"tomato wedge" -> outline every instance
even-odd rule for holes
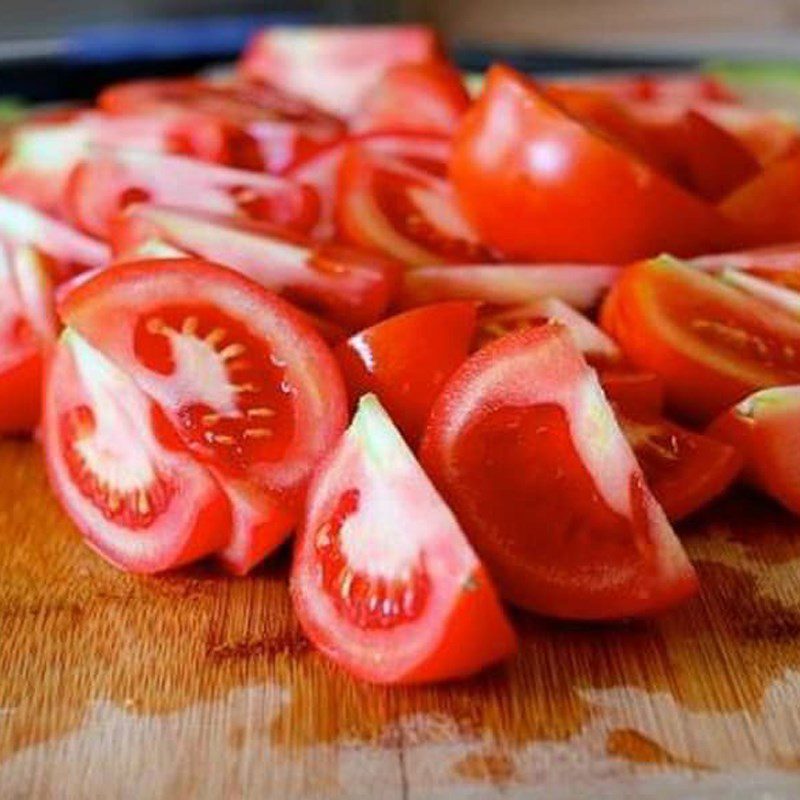
[[[107,264],[110,256],[108,248],[105,244],[89,237],[28,205],[5,196],[0,195],[0,237],[15,244],[32,246],[51,259],[52,271],[56,279],[63,279],[90,268],[100,268]]]
[[[546,296],[558,297],[576,308],[587,309],[595,306],[620,273],[619,267],[564,264],[486,264],[457,266],[453,265],[427,267],[410,270],[404,274],[400,303],[406,308],[445,300],[464,299],[481,301],[499,306],[521,304]]]
[[[248,536],[259,541],[249,547],[237,542],[237,551],[264,555],[282,542],[296,520],[312,470],[346,425],[346,394],[336,360],[312,328],[288,303],[231,270],[194,259],[172,259],[118,265],[74,286],[58,303],[64,321],[129,375],[142,390],[158,404],[192,455],[209,468],[234,501],[234,512],[242,508],[248,513]],[[235,502],[253,494],[271,514],[264,520],[253,513],[257,502]],[[234,519],[235,531],[242,521]],[[252,563],[239,566],[244,572]]]
[[[302,231],[310,229],[317,222],[318,202],[315,190],[278,177],[202,163],[190,158],[131,150],[107,150],[77,164],[71,174],[66,190],[66,200],[69,218],[80,228],[91,235],[103,239],[108,238],[112,219],[129,204],[146,201],[192,210],[231,215],[272,222],[277,225]]]
[[[348,149],[354,142],[372,152],[384,154],[441,177],[445,177],[451,150],[450,139],[439,134],[421,133],[373,133],[345,139],[328,146],[315,154],[292,165],[284,174],[288,178],[311,187],[316,191],[319,201],[319,218],[311,234],[318,240],[330,239],[335,236],[335,212],[338,177],[341,164]]]
[[[142,246],[157,255],[163,247],[185,251],[234,269],[268,289],[279,292],[288,299],[351,329],[371,324],[383,316],[398,287],[400,266],[382,256],[356,248],[334,243],[314,244],[305,238],[262,223],[152,205],[133,206],[115,224],[112,236],[112,246],[116,256],[124,260],[129,252],[142,252]]]
[[[496,66],[490,70],[483,93],[464,120],[456,136],[450,174],[463,209],[486,243],[512,259],[542,261],[576,261],[622,263],[666,251],[685,256],[722,249],[731,243],[732,227],[712,206],[695,197],[609,139],[593,132],[547,98],[532,81],[506,67]]]
[[[441,46],[434,30],[425,26],[407,26],[309,27],[290,27],[270,26],[253,37],[239,61],[238,70],[245,78],[267,81],[294,95],[300,96],[332,112],[348,117],[357,111],[365,96],[387,69],[398,64],[428,61],[441,56]]]
[[[618,343],[629,360],[642,369],[654,371],[664,379],[667,403],[676,411],[693,421],[707,421],[758,389],[800,381],[800,323],[787,314],[772,310],[761,302],[716,278],[670,258],[663,257],[629,266],[608,295],[601,311],[601,325]]]
[[[717,418],[708,429],[708,435],[731,444],[743,454],[745,461],[744,477],[795,514],[800,514],[800,462],[800,385],[764,389],[746,398]]]
[[[737,98],[730,88],[714,76],[694,73],[660,73],[652,74],[589,75],[577,78],[557,79],[547,82],[548,86],[590,89],[621,100],[690,105],[702,101],[718,101],[735,102]]]
[[[172,131],[171,152],[193,154],[203,146],[206,139],[213,139],[213,148],[220,153],[213,160],[239,167],[279,172],[299,158],[310,155],[322,146],[344,135],[345,129],[341,121],[311,105],[265,84],[245,81],[212,81],[199,78],[173,78],[169,79],[134,81],[109,87],[99,95],[98,105],[112,115],[136,115],[162,118],[170,123]]]
[[[588,363],[596,369],[603,389],[609,399],[619,407],[639,413],[656,414],[661,410],[663,403],[663,385],[660,378],[654,373],[641,371],[626,363],[617,344],[586,317],[558,298],[552,297],[542,297],[524,304],[503,308],[488,306],[481,307],[478,319],[476,346],[480,347],[512,332],[554,321],[564,324],[573,342],[584,355]]]
[[[413,446],[419,441],[432,405],[446,380],[467,357],[476,324],[476,304],[469,302],[451,302],[431,305],[394,316],[354,335],[335,350],[353,401],[370,391],[376,395],[406,439]]]
[[[470,106],[470,100],[460,74],[449,62],[442,60],[432,60],[426,62],[396,65],[389,69],[367,95],[352,123],[352,129],[359,132],[392,131],[432,132],[450,135],[454,132],[461,118]]]
[[[401,161],[353,146],[347,152],[340,167],[336,213],[337,231],[346,240],[384,253],[410,266],[423,266],[433,264],[489,261],[493,255],[480,241],[477,235],[461,214],[448,182]]]
[[[68,328],[59,342],[48,376],[44,404],[44,445],[50,483],[64,508],[94,549],[107,560],[125,570],[135,572],[160,572],[215,552],[227,539],[231,519],[227,501],[211,475],[182,447],[158,408],[130,378]]]
[[[53,282],[50,276],[48,260],[34,248],[24,245],[8,245],[0,242],[0,373],[0,434],[30,433],[39,422],[41,403],[41,388],[45,363],[57,336],[57,324],[53,299]]]
[[[359,677],[375,683],[416,683],[438,681],[469,675],[514,653],[517,643],[491,582],[456,521],[374,396],[363,397],[351,426],[319,470],[310,489],[304,523],[296,545],[291,584],[295,610],[306,634],[329,658]]]
[[[723,493],[737,477],[742,468],[742,459],[736,449],[707,436],[688,430],[657,415],[617,409],[617,420],[643,471],[647,485],[671,521],[678,521],[698,510]]]
[[[595,377],[562,325],[552,323],[503,337],[474,354],[453,376],[435,403],[420,451],[421,462],[451,507],[504,595],[515,604],[550,616],[577,619],[611,619],[657,613],[687,598],[697,591],[697,578],[663,512],[654,499]]]

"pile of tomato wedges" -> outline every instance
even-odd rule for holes
[[[749,107],[718,79],[686,75],[535,81],[499,64],[491,69],[473,100],[430,29],[269,29],[258,34],[228,76],[145,80],[108,87],[91,106],[37,112],[3,131],[0,167],[0,430],[7,435],[40,432],[52,488],[89,545],[122,570],[155,573],[213,555],[230,573],[245,574],[295,534],[291,589],[296,612],[309,638],[338,664],[376,682],[421,682],[467,675],[513,654],[518,645],[503,602],[539,614],[575,620],[611,620],[660,613],[695,594],[699,582],[672,525],[707,505],[737,481],[748,482],[791,511],[800,513],[800,248],[800,143],[800,132],[789,115]]]

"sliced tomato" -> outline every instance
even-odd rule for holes
[[[617,420],[642,469],[648,486],[670,520],[675,522],[698,510],[723,493],[737,477],[742,468],[742,459],[737,450],[714,439],[679,426],[655,414],[645,414],[617,409]]]
[[[0,434],[17,434],[32,432],[39,421],[41,405],[41,390],[44,367],[57,335],[57,325],[53,297],[53,284],[47,258],[30,246],[0,244],[0,363]]]
[[[723,213],[738,224],[745,233],[747,245],[756,246],[800,241],[800,154],[795,156],[772,163],[759,174],[726,198],[720,207]]]
[[[100,268],[108,263],[110,253],[106,245],[37,210],[31,206],[0,194],[0,237],[14,244],[31,246],[50,258],[54,277],[62,279],[91,268]]]
[[[770,247],[749,249],[731,252],[703,256],[691,259],[689,263],[693,266],[713,273],[728,269],[745,270],[759,272],[800,270],[800,243],[790,243]]]
[[[499,306],[524,304],[545,296],[558,297],[576,308],[587,309],[595,306],[620,273],[619,268],[610,266],[562,264],[486,264],[458,266],[437,266],[414,269],[405,273],[400,301],[402,306],[409,307],[446,300],[464,299],[481,301]]]
[[[430,132],[452,135],[471,102],[460,73],[446,60],[432,60],[426,62],[395,65],[389,68],[367,95],[352,122],[352,128],[356,131],[399,131]]]
[[[667,402],[675,411],[694,421],[707,421],[757,389],[800,381],[800,323],[788,314],[770,310],[760,301],[712,276],[669,258],[663,257],[629,266],[607,296],[601,312],[601,325],[618,343],[629,360],[640,368],[656,372],[664,380]]]
[[[370,391],[376,395],[406,439],[413,445],[419,441],[432,405],[446,380],[467,357],[476,324],[476,304],[462,301],[435,304],[394,316],[353,336],[337,348],[336,353],[353,401]]]
[[[512,332],[555,321],[564,325],[573,342],[584,355],[588,363],[596,369],[602,386],[608,398],[621,408],[643,413],[658,413],[663,405],[663,384],[656,374],[639,370],[626,363],[619,348],[614,341],[586,317],[561,300],[555,297],[542,297],[521,305],[502,308],[483,306],[480,310],[477,327],[476,346],[480,347]]]
[[[116,215],[131,203],[146,201],[183,208],[244,217],[272,222],[277,225],[302,231],[310,229],[317,222],[318,202],[315,190],[283,178],[203,163],[184,157],[137,151],[116,150],[103,152],[77,164],[72,172],[66,188],[66,202],[69,216],[76,225],[91,235],[104,239],[108,237],[111,222]]]
[[[335,212],[338,177],[341,164],[348,149],[354,142],[372,152],[384,154],[441,177],[446,175],[451,148],[450,139],[439,134],[399,132],[366,134],[356,137],[350,137],[330,145],[317,153],[292,165],[284,174],[288,178],[311,187],[316,191],[320,204],[318,221],[312,232],[316,239],[329,239],[335,236]]]
[[[549,81],[548,86],[591,89],[621,100],[656,102],[662,103],[667,102],[689,105],[701,101],[720,101],[733,102],[737,99],[732,90],[716,77],[693,72],[689,73],[619,74],[606,75],[602,74]]]
[[[353,423],[318,472],[310,489],[304,522],[296,547],[291,583],[295,609],[305,632],[322,652],[356,676],[377,683],[417,683],[445,680],[469,675],[514,653],[517,641],[489,578],[454,517],[373,395],[363,397]]]
[[[462,215],[448,182],[401,161],[373,153],[354,145],[349,148],[340,166],[336,212],[337,229],[340,236],[349,241],[385,253],[410,266],[423,266],[433,264],[490,261],[493,254],[480,242],[476,233]]]
[[[421,462],[453,510],[504,595],[517,605],[548,615],[577,619],[608,619],[657,613],[687,598],[697,590],[697,578],[663,511],[652,495],[595,377],[562,325],[553,323],[506,336],[475,353],[453,376],[435,403],[421,448]]]
[[[371,324],[382,317],[397,291],[400,271],[399,265],[382,256],[356,248],[334,243],[314,244],[303,237],[261,223],[152,205],[133,206],[115,223],[112,235],[112,247],[117,257],[127,261],[129,252],[142,252],[142,247],[158,256],[163,246],[188,252],[234,269],[267,288],[280,293],[289,299],[351,329]]]
[[[48,374],[44,410],[44,446],[50,483],[64,508],[91,545],[102,556],[120,568],[134,572],[160,572],[213,553],[229,539],[230,514],[226,499],[209,472],[182,447],[157,405],[142,392],[131,379],[69,328],[62,336]]]
[[[253,37],[239,62],[239,71],[245,78],[267,81],[294,95],[298,95],[332,112],[348,117],[357,111],[366,95],[387,69],[398,64],[423,62],[440,57],[441,47],[434,29],[412,25],[384,27],[369,26],[347,27],[268,27]]]
[[[264,554],[284,540],[297,516],[313,468],[345,427],[347,411],[345,388],[334,357],[308,323],[288,303],[229,269],[196,260],[175,259],[118,265],[76,285],[58,303],[62,318],[124,371],[157,402],[189,451],[210,469],[233,499],[234,513],[243,506],[235,501],[248,493],[258,493],[271,516],[260,520],[253,514],[254,502],[245,503],[251,538],[268,537],[246,548],[238,541],[236,550]]]
[[[665,251],[681,255],[694,255],[730,247],[733,228],[711,205],[691,195],[623,147],[587,128],[550,100],[530,80],[506,67],[496,66],[490,70],[483,93],[464,120],[456,137],[450,173],[462,207],[486,243],[514,259],[621,263]]]
[[[794,385],[761,390],[746,398],[714,420],[708,430],[708,435],[729,443],[743,454],[745,462],[744,477],[794,513],[800,515],[800,463],[800,386]]]
[[[194,154],[199,150],[219,152],[212,160],[240,167],[279,172],[299,158],[309,155],[326,144],[345,134],[345,128],[341,121],[311,105],[265,84],[245,81],[212,81],[199,78],[174,78],[168,79],[135,81],[109,87],[100,94],[97,102],[103,110],[115,115],[136,115],[160,117],[170,121],[172,141],[171,152]]]

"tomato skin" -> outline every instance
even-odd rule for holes
[[[664,381],[667,404],[676,412],[689,420],[706,422],[757,389],[790,383],[800,378],[800,364],[791,357],[794,351],[800,352],[800,324],[787,314],[770,310],[759,301],[708,275],[672,259],[662,258],[635,264],[625,269],[605,300],[600,315],[601,325],[619,344],[627,358],[638,367],[659,374]]]
[[[617,417],[621,428],[643,470],[647,484],[671,521],[676,522],[695,512],[723,493],[739,475],[743,462],[738,450],[713,439],[681,427],[656,414],[633,410],[629,407],[617,409]]]
[[[225,544],[229,535],[230,515],[228,503],[211,475],[175,442],[174,431],[168,434],[168,444],[164,443],[165,423],[154,403],[136,388],[130,379],[111,365],[72,331],[67,330],[60,340],[49,368],[45,385],[43,424],[45,454],[49,480],[62,506],[83,534],[88,544],[106,560],[125,571],[148,573],[161,572],[204,557]],[[67,448],[74,447],[71,439],[64,440],[64,420],[80,408],[89,409],[95,420],[114,419],[117,433],[105,436],[95,449],[95,460],[104,458],[124,462],[133,453],[143,454],[149,469],[163,476],[173,488],[166,504],[149,523],[136,526],[114,516],[108,506],[86,498],[87,487],[81,488],[69,463]],[[87,461],[95,487],[103,480],[116,492],[114,480],[131,481],[137,470],[132,467],[123,474],[98,474]],[[120,438],[121,429],[130,438]]]
[[[18,360],[11,366],[3,369],[0,373],[0,435],[10,435],[29,434],[38,426],[41,410],[41,389],[44,373],[44,359],[40,352],[32,352]]]
[[[411,267],[417,267],[435,264],[480,262],[492,260],[492,253],[482,243],[461,212],[448,182],[402,162],[370,151],[361,146],[351,145],[344,156],[339,172],[335,216],[338,235],[346,241],[384,253]]]
[[[316,244],[303,236],[262,223],[147,204],[132,207],[114,222],[111,234],[112,249],[117,259],[128,260],[153,246],[155,256],[193,253],[207,260],[225,265],[308,310],[350,330],[372,324],[383,316],[397,292],[402,268],[391,259],[362,249],[331,242]]]
[[[108,238],[114,217],[132,203],[147,201],[176,207],[262,220],[299,231],[308,230],[317,223],[319,201],[314,190],[277,177],[202,163],[184,157],[141,152],[107,151],[90,159],[79,162],[72,170],[65,191],[67,213],[75,224],[89,234],[102,239]]]
[[[698,589],[696,576],[660,507],[648,492],[639,468],[591,371],[562,326],[552,323],[505,336],[475,353],[453,376],[434,405],[420,450],[421,462],[454,511],[506,598],[522,607],[556,617],[579,619],[610,619],[656,613],[691,596]]]
[[[798,436],[800,416],[800,387],[795,385],[762,390],[749,396],[714,420],[707,430],[707,434],[738,449],[744,458],[743,478],[763,491],[795,514],[800,514],[800,486],[797,479],[799,465],[800,443]]]
[[[290,587],[296,613],[306,634],[323,653],[355,675],[370,682],[390,684],[418,684],[468,676],[516,652],[517,640],[486,572],[469,545],[457,523],[374,396],[363,396],[353,423],[317,471],[309,491],[304,524],[297,538]],[[339,551],[347,584],[325,584],[326,566],[332,547]],[[404,604],[385,609],[377,600],[387,585],[404,587]],[[335,519],[343,497],[353,502],[346,518],[352,548],[339,549],[344,523]],[[403,555],[399,564],[382,543],[388,535],[402,545]],[[376,597],[373,614],[380,615],[373,625],[363,608],[367,598]],[[357,546],[374,553],[368,562],[358,555]],[[354,602],[362,603],[362,611],[354,615],[347,612]],[[368,574],[386,575],[370,585]],[[408,591],[413,591],[411,602],[407,604]]]
[[[486,242],[510,258],[522,260],[623,263],[665,251],[685,255],[716,251],[730,244],[731,225],[710,206],[698,200],[631,155],[590,131],[545,97],[533,83],[506,67],[496,66],[490,70],[482,96],[464,118],[455,139],[451,176],[462,207]]]
[[[635,368],[613,365],[598,370],[598,376],[605,394],[612,403],[620,408],[636,414],[658,414],[662,411],[664,404],[664,385],[662,379],[654,372],[642,371]]]
[[[429,132],[451,135],[471,103],[460,74],[448,61],[432,61],[415,64],[399,64],[388,69],[364,100],[352,123],[352,129],[358,132],[375,132],[396,131]]]
[[[338,346],[335,352],[344,375],[352,402],[365,393],[374,393],[412,447],[419,441],[432,405],[446,380],[467,357],[476,322],[476,306],[469,302],[450,302],[427,306],[391,317],[357,334]]]
[[[768,165],[765,169],[724,199],[720,207],[723,213],[738,224],[745,234],[744,244],[753,247],[798,241],[800,235],[800,155],[794,155]]]
[[[348,117],[356,112],[373,85],[388,68],[398,64],[423,62],[441,56],[441,45],[434,30],[423,26],[405,26],[311,27],[298,28],[271,26],[256,34],[246,48],[238,64],[239,74],[248,79],[267,81],[290,93],[307,99],[332,112]]]

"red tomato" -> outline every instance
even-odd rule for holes
[[[377,683],[417,683],[445,680],[469,675],[514,653],[517,643],[491,582],[456,521],[373,395],[363,397],[351,426],[319,470],[309,492],[304,523],[296,545],[291,584],[295,610],[306,634],[328,657],[360,678]]]
[[[723,493],[737,477],[742,468],[742,459],[737,450],[711,438],[685,429],[655,414],[633,414],[627,409],[617,409],[617,420],[641,467],[648,486],[671,521],[678,521],[698,510]]]
[[[57,336],[57,325],[53,299],[53,285],[46,258],[30,246],[0,244],[0,363],[0,434],[31,432],[38,424],[41,406],[41,388],[44,365]]]
[[[769,310],[759,301],[711,276],[672,259],[665,257],[629,266],[607,296],[601,312],[601,324],[618,343],[629,360],[640,368],[656,372],[664,380],[667,402],[676,411],[692,420],[707,421],[757,389],[800,381],[800,323],[787,314]]]
[[[174,78],[130,82],[109,87],[99,95],[98,104],[103,110],[116,115],[138,115],[162,117],[170,121],[172,141],[170,151],[188,154],[217,152],[211,160],[241,167],[279,172],[299,158],[309,155],[326,144],[344,135],[345,129],[341,121],[307,103],[264,84],[244,81],[213,82],[199,78]]]
[[[389,131],[431,132],[451,135],[471,103],[460,74],[451,64],[443,60],[433,60],[421,63],[401,64],[389,68],[383,76],[367,95],[352,123],[353,130],[362,132]]]
[[[596,379],[562,325],[553,323],[506,336],[474,354],[453,376],[435,403],[421,448],[421,462],[451,506],[503,594],[516,605],[548,615],[577,619],[611,619],[657,613],[687,598],[697,590],[697,578],[663,512],[651,494]]]
[[[314,190],[283,178],[204,163],[184,157],[137,151],[107,151],[78,163],[72,172],[66,190],[68,214],[74,223],[89,234],[102,238],[108,238],[111,220],[130,203],[147,201],[179,208],[231,215],[239,215],[302,231],[310,229],[317,221],[318,201]]]
[[[720,207],[723,213],[738,224],[745,232],[747,244],[755,246],[797,241],[800,237],[800,154],[773,163],[726,198]]]
[[[659,377],[653,373],[640,371],[625,362],[616,343],[587,318],[556,297],[543,297],[525,304],[498,309],[490,306],[482,307],[479,314],[476,341],[478,347],[512,332],[554,321],[564,324],[573,342],[584,355],[588,363],[596,369],[604,392],[611,401],[623,408],[645,413],[658,413],[663,405],[663,385]]]
[[[594,261],[619,263],[666,251],[686,256],[721,249],[731,240],[731,226],[714,208],[693,196],[608,139],[593,132],[552,102],[530,81],[504,66],[491,68],[483,94],[465,118],[457,134],[450,173],[463,209],[487,243],[515,259]]]
[[[58,279],[69,277],[88,268],[99,268],[107,265],[110,253],[106,245],[89,237],[24,203],[0,195],[0,238],[17,245],[30,245],[49,258],[54,277]]]
[[[354,143],[373,152],[387,155],[442,177],[446,175],[451,146],[449,138],[436,134],[403,132],[399,133],[374,133],[345,139],[328,146],[312,156],[293,165],[284,173],[286,177],[315,189],[320,202],[319,219],[312,232],[316,239],[329,239],[335,236],[335,212],[338,177],[341,163],[350,145]]]
[[[405,273],[400,301],[405,308],[444,300],[463,299],[476,300],[500,306],[522,304],[544,296],[558,297],[576,308],[587,309],[593,307],[621,272],[617,267],[564,264],[488,264],[490,265],[437,266],[414,269]]]
[[[476,304],[469,302],[450,302],[431,305],[394,316],[353,336],[337,348],[336,353],[353,401],[362,395],[374,392],[397,426],[413,446],[420,438],[432,405],[446,380],[467,357],[476,324]]]
[[[330,111],[348,117],[357,111],[365,96],[386,70],[397,64],[424,62],[441,56],[441,47],[435,31],[424,26],[359,27],[281,27],[271,26],[258,33],[250,42],[239,62],[239,73],[247,78],[267,81],[294,95],[305,98]]]
[[[743,454],[745,461],[744,477],[796,514],[800,514],[800,486],[798,482],[800,447],[800,386],[787,386],[762,390],[746,398],[715,420],[708,429],[708,435],[731,444]]]
[[[163,247],[189,252],[207,260],[226,265],[271,290],[279,292],[288,299],[325,316],[351,329],[374,323],[383,316],[397,290],[400,267],[387,258],[352,247],[331,243],[316,245],[303,238],[261,223],[150,205],[133,206],[115,223],[112,235],[112,246],[117,257],[127,261],[126,252],[141,252],[143,246],[157,256]]]
[[[93,548],[102,556],[120,568],[134,572],[159,572],[211,554],[227,541],[231,515],[225,497],[208,471],[196,462],[181,445],[157,406],[140,390],[132,380],[69,328],[61,338],[48,374],[44,407],[44,446],[50,482],[62,505]]]
[[[476,233],[462,216],[448,182],[401,161],[369,152],[353,145],[346,154],[340,167],[336,212],[337,230],[344,239],[386,254],[410,266],[423,266],[432,264],[474,262],[491,260],[491,253],[479,240]]]
[[[297,515],[311,471],[346,425],[346,395],[337,363],[317,334],[289,304],[231,270],[197,260],[176,259],[125,264],[97,273],[92,279],[75,285],[58,303],[63,320],[127,373],[148,396],[154,399],[193,456],[208,466],[232,498],[234,513],[242,507],[239,498],[254,495],[271,514],[265,520],[252,513],[257,503],[247,502],[249,537],[260,540],[247,547],[237,543],[237,552],[267,553],[284,539]],[[241,564],[241,572],[252,564]]]

